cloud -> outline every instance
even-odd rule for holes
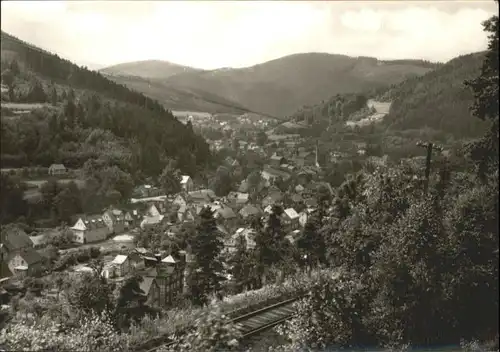
[[[485,49],[487,40],[481,22],[498,12],[494,1],[450,1],[333,1],[327,2],[243,1],[188,1],[155,2],[143,1],[112,1],[70,2],[56,1],[2,2],[1,23],[3,30],[27,41],[80,63],[94,62],[106,65],[129,61],[159,59],[202,68],[233,67],[248,66],[294,53],[315,51],[360,56],[370,56],[386,59],[419,58],[435,61],[446,61],[456,56]]]

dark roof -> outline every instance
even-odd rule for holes
[[[4,245],[8,251],[13,251],[18,250],[24,248],[33,248],[33,243],[27,234],[21,229],[16,227],[12,227],[3,231],[5,231]]]
[[[23,250],[20,252],[20,256],[26,261],[28,265],[32,265],[38,263],[42,261],[42,256],[35,250],[31,248],[29,249]]]
[[[148,295],[155,279],[156,278],[150,277],[143,277],[143,281],[140,283],[140,287],[142,291],[143,291],[145,295]]]
[[[255,206],[251,204],[248,204],[240,210],[240,214],[244,217],[245,217],[253,215],[257,215],[261,213],[260,209]]]
[[[227,219],[235,218],[236,216],[236,215],[233,210],[229,207],[225,206],[225,207],[217,209],[216,211],[222,218]]]

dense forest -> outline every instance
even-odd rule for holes
[[[77,66],[68,61],[28,45],[2,32],[2,81],[10,88],[6,99],[13,103],[50,103],[53,108],[38,109],[20,119],[7,119],[8,109],[2,108],[2,167],[47,166],[55,162],[61,162],[71,167],[81,167],[88,159],[97,159],[120,166],[135,176],[138,170],[146,175],[155,176],[161,172],[167,158],[178,160],[180,169],[190,175],[197,172],[197,165],[205,165],[209,160],[208,146],[202,138],[194,134],[190,125],[185,126],[175,119],[172,114],[157,102],[107,79],[100,74]]]

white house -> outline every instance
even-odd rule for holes
[[[74,226],[70,228],[74,234],[74,241],[81,244],[96,242],[105,240],[111,232],[106,224],[100,216],[94,216],[92,217],[82,217],[78,219]]]
[[[182,189],[186,192],[189,192],[193,190],[194,188],[194,184],[191,177],[186,175],[183,175],[181,179],[181,185]]]

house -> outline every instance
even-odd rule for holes
[[[298,193],[301,193],[306,189],[300,184],[295,187],[295,191]]]
[[[187,200],[182,195],[178,194],[174,199],[172,203],[177,205],[182,208],[183,206],[187,206]]]
[[[144,216],[144,217],[140,224],[140,228],[143,229],[157,225],[163,222],[165,218],[165,216],[161,214],[160,214],[152,216],[150,215],[148,215]]]
[[[37,251],[32,248],[28,248],[20,251],[16,253],[9,259],[8,263],[8,267],[11,272],[17,275],[25,276],[26,275],[31,275],[37,270],[41,268],[43,259],[41,255]]]
[[[195,214],[194,214],[192,209],[186,205],[184,205],[179,208],[177,212],[177,217],[179,222],[192,221],[196,220],[195,219]]]
[[[234,160],[231,164],[231,172],[234,177],[241,177],[241,176],[243,173],[243,169],[240,164],[237,160]]]
[[[96,242],[105,240],[111,232],[106,224],[100,215],[96,215],[92,216],[85,216],[79,217],[74,226],[70,228],[75,236],[74,239],[75,242],[83,244]]]
[[[125,228],[125,216],[121,210],[112,208],[105,211],[102,217],[103,220],[108,227],[110,233],[120,234],[120,233],[124,232]]]
[[[190,192],[194,190],[194,185],[193,181],[191,177],[186,175],[183,175],[181,178],[181,186],[182,190],[186,192]]]
[[[132,212],[126,212],[124,216],[124,227],[125,229],[129,229],[133,228],[137,226],[139,222],[139,216],[137,210],[133,210]]]
[[[203,190],[192,191],[188,193],[189,200],[195,203],[207,203],[211,202],[217,198],[213,190],[207,189],[201,189]]]
[[[22,250],[33,248],[33,243],[28,235],[21,229],[13,226],[2,230],[4,239],[1,248],[2,254],[4,258],[9,259],[13,255],[20,252]]]
[[[286,162],[285,158],[282,156],[280,156],[275,154],[271,156],[270,160],[270,164],[275,167],[280,167],[281,164],[285,164]]]
[[[311,166],[315,165],[316,160],[316,156],[315,153],[310,152],[306,151],[301,151],[303,152],[299,152],[294,161],[296,165],[301,166]]]
[[[248,204],[242,208],[239,212],[240,216],[244,219],[247,219],[252,216],[260,216],[262,212],[258,207],[251,204]]]
[[[249,195],[248,193],[234,192],[230,192],[227,197],[228,202],[232,203],[235,205],[240,206],[244,206],[249,200]]]
[[[117,255],[112,262],[112,265],[116,267],[115,271],[117,276],[122,277],[126,275],[131,271],[132,267],[131,261],[127,255]]]
[[[52,164],[48,169],[48,174],[52,176],[63,175],[64,175],[68,172],[67,171],[66,167],[62,164]]]
[[[289,173],[279,170],[274,169],[269,167],[264,167],[264,169],[261,173],[262,179],[266,180],[267,186],[268,186],[274,183],[277,179],[281,177],[284,181],[286,181],[291,177]]]
[[[288,208],[283,211],[282,217],[281,215],[282,221],[282,222],[286,230],[291,231],[297,229],[299,225],[299,214],[292,208]]]
[[[255,238],[256,231],[251,228],[238,228],[232,236],[224,242],[225,247],[227,251],[232,252],[237,251],[238,241],[241,237],[245,238],[246,248],[247,250],[254,249],[256,245]]]
[[[152,306],[160,304],[161,300],[160,292],[160,288],[157,282],[156,278],[153,277],[143,276],[139,286],[143,294],[146,299],[146,304]]]
[[[216,210],[214,214],[214,217],[219,220],[224,224],[229,227],[234,227],[238,219],[237,216],[233,210],[233,209],[227,206],[225,206]]]
[[[299,224],[301,227],[305,227],[306,224],[310,217],[315,211],[316,210],[312,208],[308,208],[299,213]]]
[[[283,197],[282,193],[280,192],[273,192],[271,193],[263,199],[262,203],[262,207],[265,208],[269,205],[271,205],[271,206],[277,203],[282,201]]]

